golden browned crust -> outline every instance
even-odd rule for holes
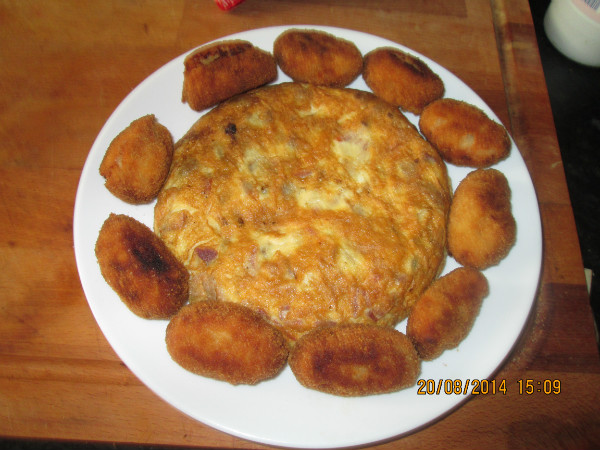
[[[340,396],[360,396],[392,392],[414,385],[420,370],[420,361],[411,341],[402,333],[394,329],[361,324],[352,324],[333,327],[322,327],[303,336],[296,344],[290,355],[289,364],[298,381],[305,387]]]
[[[211,298],[243,304],[262,314],[291,340],[325,323],[361,322],[394,325],[406,316],[411,305],[438,274],[445,258],[446,226],[451,195],[445,166],[437,153],[397,109],[367,92],[294,83],[286,83],[259,89],[223,103],[201,118],[176,146],[172,172],[155,206],[155,230],[191,272],[191,300]]]
[[[495,169],[477,169],[466,176],[459,184],[454,195],[450,211],[448,227],[448,251],[460,264],[473,267],[481,270],[499,263],[509,252],[516,240],[516,223],[511,210],[511,190],[503,173]]]
[[[95,247],[95,251],[102,275],[131,311],[141,317],[151,319],[162,319],[172,317],[188,299],[188,273],[184,266],[177,260],[161,240],[145,225],[128,216],[111,214],[101,228]]]
[[[349,84],[361,73],[363,65],[362,55],[354,43],[337,37],[323,31],[292,29],[284,32],[275,40],[273,53],[280,68],[295,81],[303,82],[333,87],[343,87]]]
[[[184,61],[184,78],[182,100],[188,103],[191,108],[198,111],[205,109],[233,96],[273,81],[277,75],[277,66],[274,58],[270,53],[253,46],[250,42],[239,40],[231,40],[229,41],[222,41],[204,46],[196,50],[187,56]]]
[[[278,331],[250,309],[237,304],[218,301],[200,301],[183,307],[176,316],[171,319],[166,332],[166,341],[167,349],[174,361],[190,372],[235,384],[254,384],[276,376],[286,364],[288,352],[286,341]]]
[[[440,99],[428,105],[423,111],[419,121],[419,126],[423,134],[438,150],[445,160],[455,165],[482,168],[495,164],[508,156],[510,151],[511,143],[505,128],[488,117],[478,108],[465,102],[452,99]]]
[[[410,313],[407,324],[407,335],[413,342],[420,357],[425,360],[432,360],[441,355],[444,350],[455,348],[467,336],[479,312],[483,300],[489,292],[488,282],[483,274],[472,268],[461,267],[436,280],[416,303]]]
[[[444,84],[440,77],[431,70],[428,65],[418,58],[395,48],[382,47],[367,53],[364,58],[363,77],[366,83],[377,96],[392,104],[415,114],[420,114],[424,107],[431,102],[442,97],[444,93]]]
[[[157,196],[168,174],[173,154],[173,139],[166,127],[158,123],[154,115],[147,115],[134,121],[113,139],[106,152],[99,169],[101,175],[106,179],[105,186],[112,194],[124,201],[134,204],[148,203]]]

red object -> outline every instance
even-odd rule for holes
[[[244,1],[245,0],[215,0],[215,2],[220,9],[225,11],[229,10],[233,8]]]

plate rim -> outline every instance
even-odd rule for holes
[[[80,246],[83,221],[81,215],[83,198],[82,189],[86,175],[96,168],[91,157],[98,145],[109,138],[108,134],[117,116],[145,86],[152,83],[154,77],[170,69],[173,65],[183,61],[184,56],[201,46],[225,39],[236,38],[262,33],[274,35],[291,28],[318,29],[338,35],[361,35],[404,50],[421,58],[428,64],[441,68],[466,86],[480,101],[485,111],[492,118],[500,122],[497,116],[473,89],[468,86],[454,74],[426,56],[405,46],[382,37],[361,31],[344,28],[316,25],[280,25],[242,31],[214,39],[184,53],[166,63],[147,77],[129,92],[110,115],[98,134],[86,158],[78,184],[73,217],[73,233],[76,263],[83,290],[96,322],[111,346],[120,358],[141,381],[159,397],[185,414],[215,429],[250,441],[285,447],[322,448],[333,448],[365,445],[394,439],[420,430],[439,420],[459,408],[470,399],[470,395],[463,397],[452,403],[450,407],[421,424],[410,429],[399,432],[368,439],[337,439],[334,443],[316,439],[303,442],[286,442],[280,438],[271,438],[237,430],[231,427],[213,421],[200,419],[195,415],[175,404],[169,395],[165,395],[146,374],[138,374],[139,369],[112,339],[98,319],[95,306],[90,299],[89,286],[84,280],[85,276],[82,271],[84,255]],[[516,153],[528,176],[535,202],[535,210],[533,215],[534,226],[538,231],[539,246],[535,243],[537,254],[536,261],[537,273],[527,314],[521,318],[517,327],[519,331],[506,353],[487,376],[492,377],[511,357],[525,330],[525,326],[535,306],[541,275],[543,256],[543,238],[538,200],[532,178],[519,150],[511,136],[512,146],[511,154]],[[129,204],[123,209],[130,209]]]

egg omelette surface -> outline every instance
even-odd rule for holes
[[[440,157],[399,110],[365,91],[329,88],[296,83],[285,83],[264,87],[230,99],[202,116],[176,145],[171,171],[154,209],[154,230],[190,271],[190,301],[217,299],[239,303],[258,312],[293,341],[308,331],[325,324],[356,322],[393,326],[406,317],[412,305],[440,272],[445,259],[446,227],[451,195],[446,168]]]

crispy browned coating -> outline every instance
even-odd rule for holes
[[[428,65],[418,58],[395,48],[382,47],[367,53],[364,58],[364,64],[363,77],[366,83],[377,96],[392,104],[415,114],[420,114],[424,107],[431,102],[442,97],[444,93],[444,84],[440,77],[432,71]]]
[[[287,344],[281,333],[256,313],[242,305],[219,301],[201,301],[185,305],[167,326],[166,341],[167,349],[174,361],[190,372],[235,384],[254,384],[273,377],[279,373],[285,365],[288,353]]]
[[[192,109],[199,111],[212,106],[235,95],[265,84],[275,79],[277,75],[277,66],[274,58],[270,53],[253,46],[250,42],[239,40],[229,40],[206,45],[196,50],[187,56],[184,61],[184,79],[182,97],[183,102],[187,102]]]
[[[407,322],[407,335],[413,342],[421,358],[425,360],[432,360],[441,355],[444,350],[455,348],[468,335],[479,312],[483,299],[488,293],[488,284],[484,275],[475,269],[461,267],[436,280],[428,289],[413,307]]]
[[[511,210],[511,190],[503,173],[495,169],[477,169],[466,176],[461,182],[455,191],[450,210],[448,226],[448,251],[460,264],[473,267],[481,270],[499,263],[509,252],[516,240],[516,223]]]
[[[148,203],[157,196],[169,172],[174,146],[172,136],[165,126],[158,123],[154,115],[150,114],[142,117],[134,121],[113,139],[106,152],[99,169],[101,175],[106,179],[105,186],[112,194],[124,201],[134,204]]]
[[[487,167],[495,164],[509,155],[511,143],[507,133],[503,126],[489,118],[485,113],[475,106],[462,101],[451,99],[440,99],[430,104],[423,110],[419,122],[419,126],[423,134],[432,145],[437,148],[444,160],[456,165],[480,168]]]
[[[281,70],[296,81],[333,87],[342,87],[348,85],[361,73],[363,65],[362,55],[354,43],[337,37],[325,32],[314,30],[291,29],[282,33],[274,42],[274,55]]]
[[[159,319],[168,318],[175,314],[188,299],[188,272],[158,237],[145,225],[126,215],[110,214],[101,229],[95,247],[95,251],[102,275],[108,283],[132,312],[141,317],[151,319]]]
[[[410,386],[414,384],[420,371],[420,361],[411,341],[402,333],[394,329],[362,324],[347,324],[349,325],[329,326],[319,328],[303,336],[296,344],[289,358],[290,367],[299,382],[306,387],[331,394],[343,396],[360,396],[393,392]]]

